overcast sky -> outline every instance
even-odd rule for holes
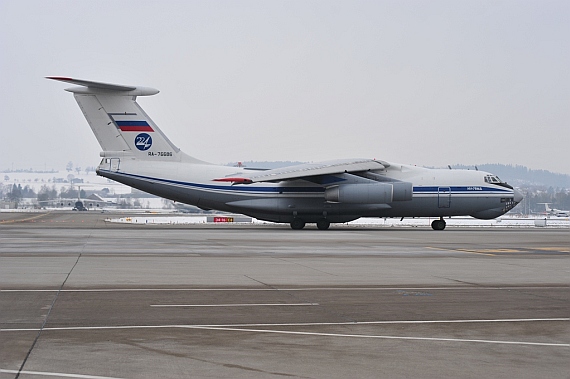
[[[0,121],[1,139],[0,168],[64,169],[68,160],[81,167],[98,165],[100,148],[65,83],[46,80],[44,76],[60,76],[158,88],[161,92],[155,96],[138,98],[138,102],[177,146],[192,156],[216,163],[255,160],[313,161],[358,157],[429,166],[493,163],[516,164],[570,175],[570,1],[206,1],[49,1],[1,0],[0,5]]]

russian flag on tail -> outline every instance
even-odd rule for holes
[[[117,126],[121,131],[126,132],[153,132],[153,130],[151,126],[145,121],[121,121],[115,120]]]

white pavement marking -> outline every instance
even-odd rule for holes
[[[499,344],[522,345],[561,347],[570,347],[570,344],[548,343],[517,341],[486,340],[472,339],[440,338],[430,337],[418,337],[396,336],[374,335],[347,334],[329,333],[304,332],[277,330],[254,329],[240,328],[203,327],[190,327],[196,329],[210,330],[233,331],[247,332],[301,335],[332,337],[372,338],[375,339],[395,339],[406,340],[425,341],[448,342],[467,342],[478,343]]]
[[[221,328],[222,327],[264,327],[287,326],[336,326],[353,325],[351,326],[366,325],[397,324],[419,324],[442,323],[487,323],[510,322],[541,322],[564,321],[570,321],[570,318],[532,318],[530,319],[482,319],[460,320],[386,320],[380,321],[326,322],[288,323],[254,323],[232,324],[183,324],[179,325],[175,324],[169,325],[133,325],[105,326],[45,327],[44,330],[50,330],[54,331],[65,330],[95,330],[118,329],[141,329],[164,328],[180,328],[203,327]],[[2,328],[0,332],[11,332],[38,331],[40,328]]]
[[[265,327],[288,326],[340,326],[349,325],[353,326],[364,325],[399,324],[419,324],[442,323],[488,323],[511,322],[541,322],[564,321],[570,321],[570,318],[533,318],[529,319],[483,319],[461,320],[396,320],[349,322],[325,322],[291,323],[255,323],[233,324],[196,324],[148,325],[91,326],[61,327],[46,327],[42,330],[48,331],[75,330],[97,330],[120,329],[141,329],[164,328],[192,328],[209,327],[213,328],[236,327]],[[3,328],[0,332],[17,332],[38,331],[40,328]]]
[[[44,376],[49,376],[74,378],[93,379],[123,379],[121,378],[102,376],[98,376],[78,374],[74,374],[60,373],[50,372],[30,371],[26,371],[10,370],[0,369],[0,373],[17,374],[35,375]]]
[[[264,329],[249,329],[250,325],[244,325],[240,328],[234,327],[218,326],[196,325],[158,325],[154,326],[112,326],[90,327],[64,327],[44,328],[43,331],[55,331],[64,330],[68,331],[91,330],[130,329],[147,329],[178,328],[204,330],[231,331],[258,333],[287,334],[292,335],[302,335],[332,337],[346,337],[357,338],[380,339],[406,340],[419,341],[448,342],[478,343],[520,345],[533,346],[563,347],[569,348],[570,344],[558,343],[535,342],[473,339],[444,338],[434,337],[397,336],[377,335],[350,334],[330,333],[308,332]],[[347,325],[370,324],[370,323],[336,323],[312,324],[308,323],[306,324],[287,324],[283,325],[275,324],[259,324],[262,326],[296,326],[319,325]],[[2,329],[1,332],[18,331],[34,331],[39,329]],[[566,321],[569,319],[559,319],[558,321]],[[548,320],[538,320],[541,321],[553,321],[553,319]]]
[[[280,330],[262,329],[248,329],[252,327],[270,327],[287,326],[291,327],[300,326],[338,326],[349,325],[353,326],[362,325],[401,324],[457,323],[485,323],[508,322],[538,322],[561,321],[570,321],[570,318],[536,318],[532,319],[520,319],[458,320],[409,320],[397,321],[393,320],[381,321],[322,323],[293,323],[271,324],[246,324],[212,325],[142,325],[120,326],[74,327],[58,327],[44,328],[43,331],[57,331],[64,330],[68,331],[126,329],[146,329],[179,328],[209,330],[232,331],[300,335],[308,335],[330,337],[341,337],[364,338],[409,340],[424,341],[502,344],[536,346],[570,347],[570,344],[537,342],[472,339],[441,338],[433,337],[394,336],[378,335],[343,334],[335,333],[301,332]],[[35,328],[33,329],[0,329],[1,332],[36,331],[40,329]]]
[[[270,304],[208,304],[153,304],[149,306],[154,307],[246,307],[267,306],[318,306],[318,303],[302,303],[284,304],[272,303]]]

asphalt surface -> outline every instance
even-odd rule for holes
[[[310,228],[294,232],[285,225],[120,225],[103,221],[114,215],[88,212],[56,212],[48,213],[0,213],[0,378],[74,377],[79,378],[413,378],[570,378],[570,229],[449,228],[441,233],[427,228],[404,228],[333,226],[327,232]]]

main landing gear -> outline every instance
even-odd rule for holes
[[[441,216],[439,220],[434,220],[431,224],[433,230],[444,230],[446,226],[446,222],[443,219]]]
[[[302,219],[296,218],[295,217],[291,223],[290,222],[291,229],[296,230],[300,230],[304,228],[305,227],[305,223]]]
[[[291,229],[296,230],[300,230],[304,228],[306,224],[302,219],[296,218],[290,223]],[[327,230],[330,226],[331,222],[324,218],[319,220],[316,223],[318,229],[321,230]]]
[[[321,230],[327,230],[330,226],[330,221],[329,221],[326,219],[319,219],[316,224],[318,229]]]

